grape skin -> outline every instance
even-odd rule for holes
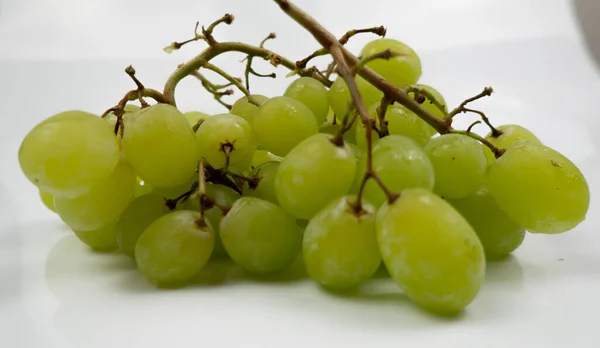
[[[146,228],[154,221],[170,212],[166,205],[164,200],[159,196],[152,194],[147,194],[134,199],[122,214],[115,227],[116,242],[122,252],[133,259],[134,255],[135,246],[139,238]]]
[[[221,236],[223,244],[228,254],[239,266],[252,273],[265,274],[281,271],[292,263],[301,249],[301,235],[296,224],[296,220],[290,215],[274,204],[256,197],[242,197],[235,202],[230,210],[221,222]]]
[[[432,138],[430,142],[425,146],[425,150],[433,166],[435,175],[435,181],[434,192],[444,197],[457,198],[465,197],[474,193],[482,186],[485,178],[487,162],[482,145],[476,140],[465,135],[459,134],[445,134],[438,137]]]
[[[523,140],[515,143],[499,158],[490,165],[487,175],[487,184],[490,192],[500,207],[512,219],[530,232],[555,234],[565,232],[574,228],[585,219],[589,207],[590,195],[588,184],[583,175],[573,163],[557,151],[538,143]]]
[[[484,187],[474,194],[460,199],[446,199],[450,204],[461,213],[461,214],[470,224],[477,234],[484,248],[485,254],[487,259],[495,260],[503,258],[507,256],[521,245],[525,237],[525,229],[509,218],[507,214],[501,210],[487,189]]]
[[[311,219],[304,232],[303,245],[303,259],[310,277],[326,287],[339,289],[354,287],[372,277],[379,267],[381,260],[376,238],[374,221],[375,209],[372,205],[363,200],[362,205],[363,211],[357,215],[350,206],[356,202],[356,196],[344,196],[334,200]]]
[[[500,149],[506,149],[518,141],[525,140],[542,144],[541,141],[531,132],[522,126],[510,124],[508,125],[502,125],[495,128],[502,133],[499,137],[494,137],[492,132],[488,133],[485,138],[487,140],[493,145]],[[485,146],[484,151],[489,165],[496,159],[495,156],[489,148]]]
[[[240,98],[234,103],[230,112],[235,115],[239,116],[243,118],[251,124],[253,123],[253,118],[258,112],[260,106],[264,104],[269,98],[263,95],[253,94],[250,96],[260,105],[257,106],[249,102],[246,96]]]
[[[214,233],[210,224],[199,226],[196,222],[200,217],[200,213],[186,210],[180,210],[164,215],[149,225],[139,238],[135,248],[135,259],[139,270],[150,282],[160,286],[179,286],[191,280],[208,262],[214,247]]]
[[[204,157],[211,166],[216,169],[224,168],[226,164],[226,155],[222,146],[225,142],[233,145],[233,150],[230,154],[230,160],[229,164],[231,168],[237,171],[245,170],[249,165],[253,155],[257,147],[257,139],[255,133],[249,123],[241,117],[233,114],[220,114],[211,117],[205,120],[196,132],[197,136],[197,144],[200,156]]]
[[[108,178],[114,170],[119,158],[119,146],[116,138],[103,120],[95,115],[81,111],[66,111],[50,117],[33,128],[22,141],[18,156],[21,168],[26,177],[40,189],[56,196],[73,197],[84,194],[89,191],[91,187],[100,183]]]
[[[421,75],[421,62],[415,51],[405,44],[397,40],[386,38],[381,38],[370,42],[365,45],[361,52],[361,57],[368,57],[382,52],[389,48],[394,53],[399,55],[389,59],[374,59],[365,65],[380,75],[396,87],[402,87],[414,84],[418,81]]]
[[[123,148],[127,159],[131,164],[139,177],[143,180],[155,186],[168,187],[174,187],[185,183],[195,171],[198,159],[198,155],[196,150],[194,134],[187,120],[180,111],[171,105],[163,104],[157,104],[143,109],[128,119],[123,138]]]
[[[116,230],[114,224],[110,224],[95,230],[83,231],[73,230],[74,233],[79,240],[93,249],[93,250],[101,252],[109,252],[119,249],[116,240]]]
[[[448,203],[428,190],[420,188],[405,189],[399,198],[392,204],[384,204],[379,210],[376,217],[377,238],[382,258],[393,279],[408,297],[421,306],[436,312],[450,312],[459,311],[471,303],[478,293],[484,280],[486,266],[483,248],[475,232],[466,220]]]
[[[224,215],[220,208],[216,206],[214,206],[204,211],[205,217],[210,223],[215,233],[215,244],[212,256],[214,258],[223,257],[227,256],[220,237],[220,227],[221,221]],[[218,204],[223,207],[231,207],[235,201],[241,197],[237,192],[230,188],[222,185],[207,183],[206,186],[206,194]],[[200,211],[199,199],[190,198],[185,202],[184,209],[195,211]]]
[[[40,199],[44,205],[45,206],[51,211],[56,213],[56,210],[54,204],[54,196],[51,194],[42,190],[39,190],[39,193]]]
[[[419,187],[432,190],[434,186],[434,173],[432,165],[424,150],[412,139],[399,135],[391,135],[381,139],[373,148],[372,155],[372,160],[373,168],[386,187],[393,192],[401,192],[405,189],[415,187]],[[364,191],[364,197],[378,208],[386,201],[386,196],[374,180],[369,180],[365,186]],[[358,192],[359,186],[366,170],[366,156],[363,156],[359,161],[353,186],[351,192]]]
[[[260,179],[257,186],[251,189],[247,181],[243,183],[242,190],[243,195],[255,197],[264,199],[275,204],[278,204],[274,184],[276,173],[280,162],[274,161],[263,164],[257,167],[249,173],[249,176],[259,175]]]
[[[262,105],[258,113],[254,116],[253,125],[255,131],[261,147],[278,156],[284,157],[299,143],[303,140],[318,132],[319,127],[316,119],[311,110],[301,102],[291,98],[282,96],[283,97],[275,97],[270,99]]]
[[[337,77],[329,90],[329,97],[330,105],[337,118],[338,123],[341,124],[341,122],[347,114],[349,105],[352,101],[351,95],[345,82],[342,77]],[[356,83],[362,98],[365,105],[368,106],[380,101],[383,97],[383,93],[363,78],[359,76],[356,76]]]
[[[309,77],[300,77],[294,81],[288,86],[283,95],[297,100],[305,104],[312,112],[318,123],[321,124],[326,120],[329,109],[329,99],[327,89],[316,79]]]
[[[110,177],[102,183],[93,187],[88,193],[74,198],[60,197],[55,197],[55,207],[62,220],[70,227],[74,230],[81,231],[97,230],[110,224],[114,224],[133,199],[136,182],[136,177],[131,167],[126,162],[120,162]]]
[[[345,144],[341,147],[336,146],[330,141],[332,137],[324,134],[316,134],[302,142],[289,153],[280,164],[275,177],[275,192],[280,206],[285,210],[300,219],[308,219],[313,216],[333,199],[346,194],[350,190],[356,169],[356,159],[353,151]]]

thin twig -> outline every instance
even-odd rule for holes
[[[230,83],[237,87],[248,99],[249,102],[257,106],[261,106],[250,94],[249,90],[245,88],[239,79],[233,77],[227,73],[223,70],[212,64],[207,61],[203,64],[203,68],[210,70],[216,73],[224,78]]]
[[[477,140],[489,148],[495,156],[497,158],[499,158],[505,151],[504,149],[500,149],[495,146],[489,142],[489,141],[477,134],[469,131],[457,130],[453,129],[448,132],[448,133],[465,135]]]
[[[471,132],[473,127],[476,125],[481,123],[481,120],[478,120],[474,122],[470,125],[469,126],[466,130],[467,133],[470,133]]]
[[[495,128],[490,122],[488,117],[481,111],[464,107],[462,112],[469,112],[478,114],[486,125],[490,128],[492,137],[496,138],[503,134],[503,132]]]
[[[444,119],[448,122],[450,123],[451,122],[453,117],[458,114],[465,111],[464,110],[465,106],[470,103],[477,100],[487,96],[489,96],[493,93],[493,89],[490,87],[485,87],[483,91],[476,95],[465,100],[457,107],[448,113]]]
[[[262,74],[258,73],[252,68],[252,64],[254,56],[249,54],[246,58],[247,61],[244,75],[245,79],[246,90],[250,90],[249,82],[249,78],[250,74],[259,77],[276,78],[276,74],[274,72],[269,74]],[[276,33],[271,32],[268,36],[261,41],[258,48],[264,48],[264,45],[268,40],[276,38]]]
[[[205,210],[204,197],[206,194],[206,182],[205,163],[205,159],[201,158],[198,168],[199,182],[198,193],[200,201],[199,207],[200,213],[200,218],[196,223],[201,227],[205,227],[206,223],[204,214]]]
[[[223,96],[232,95],[234,90],[229,89],[224,91],[220,91],[217,87],[218,87],[211,82],[203,75],[197,71],[194,71],[189,74],[195,77],[200,81],[202,85],[209,93],[213,94],[213,98],[220,104],[231,111],[232,105],[225,102],[222,99]]]
[[[390,104],[391,103],[389,99],[384,96],[381,101],[378,107],[377,108],[377,114],[379,121],[380,126],[380,130],[379,134],[380,138],[389,135],[388,125],[388,121],[386,120],[385,119],[385,115]]]
[[[354,66],[353,73],[355,76],[357,72],[364,68],[365,65],[372,61],[377,59],[381,59],[388,60],[394,57],[400,56],[401,54],[394,52],[389,49],[385,50],[366,57],[361,58],[358,63]]]

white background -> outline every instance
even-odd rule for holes
[[[257,347],[434,347],[598,347],[600,342],[596,316],[600,309],[600,240],[596,198],[598,191],[598,115],[599,75],[585,48],[571,2],[559,0],[473,0],[423,1],[305,0],[296,2],[339,36],[349,29],[385,24],[389,37],[403,40],[417,50],[423,62],[423,82],[436,86],[452,106],[490,84],[497,93],[477,104],[496,124],[517,122],[531,129],[547,144],[569,156],[586,174],[593,194],[588,219],[572,232],[555,236],[528,236],[513,258],[489,266],[486,284],[478,297],[459,318],[443,319],[430,316],[409,303],[390,281],[380,277],[367,284],[357,296],[341,297],[324,292],[312,283],[287,273],[285,281],[262,282],[250,279],[229,264],[215,264],[200,284],[178,291],[158,291],[144,281],[123,257],[93,254],[73,237],[56,217],[40,204],[35,188],[25,180],[18,167],[17,152],[22,137],[38,121],[64,109],[83,109],[99,113],[116,103],[133,84],[122,70],[132,63],[145,85],[159,90],[173,69],[206,46],[198,42],[168,56],[161,49],[172,41],[189,39],[196,20],[206,24],[228,12],[237,16],[233,26],[217,28],[215,38],[257,43],[271,31],[279,36],[267,46],[295,61],[318,47],[312,38],[283,14],[273,2],[266,0],[177,1],[99,0],[0,0],[0,291],[0,346],[5,347]],[[181,83],[177,95],[180,107],[216,113],[222,111],[192,78]],[[278,68],[279,80],[252,79],[253,92],[274,96],[284,92],[286,69]],[[238,76],[242,72],[239,54],[216,59],[220,66]],[[356,51],[373,36],[365,35],[350,42],[349,47]],[[255,67],[265,73],[274,69],[261,61]],[[466,116],[460,122],[467,125],[473,119]]]

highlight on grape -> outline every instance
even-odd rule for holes
[[[504,258],[519,247],[528,233],[558,234],[572,230],[586,218],[590,200],[589,186],[577,166],[555,149],[547,147],[532,132],[516,124],[494,125],[482,111],[470,108],[470,102],[492,95],[490,86],[450,110],[441,91],[421,80],[422,66],[416,51],[394,38],[387,38],[384,26],[351,30],[338,39],[289,0],[274,0],[284,12],[313,35],[323,48],[295,62],[265,47],[276,36],[272,32],[258,45],[218,41],[213,32],[220,25],[231,25],[235,17],[228,14],[198,32],[189,40],[172,43],[164,49],[168,54],[196,41],[203,41],[208,48],[175,70],[160,91],[144,86],[130,65],[125,71],[136,85],[118,103],[101,114],[72,109],[51,116],[34,127],[23,140],[17,156],[23,173],[37,188],[42,202],[65,222],[81,241],[97,251],[118,252],[134,260],[141,274],[157,286],[186,286],[214,258],[227,257],[249,273],[270,274],[285,271],[296,259],[301,259],[309,277],[327,289],[349,289],[369,281],[383,263],[400,290],[421,307],[437,312],[460,312],[475,299],[484,281],[487,261]],[[174,93],[179,82],[187,77],[195,77],[225,110],[212,116],[201,110],[183,113],[178,109]],[[269,97],[251,93],[250,78],[274,77],[274,73],[259,73],[252,68],[253,58],[290,69],[288,89]],[[230,52],[246,54],[244,78],[237,78],[211,63],[212,58]],[[355,35],[380,35],[354,54],[343,46]],[[467,112],[482,118],[467,129],[453,128],[453,120]],[[329,57],[330,64],[320,67],[309,65],[316,57]],[[225,82],[214,83],[204,76],[206,70],[221,76]],[[232,105],[225,101],[235,90],[242,94]],[[480,123],[490,129],[480,136],[473,128]]]

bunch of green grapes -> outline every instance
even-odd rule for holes
[[[218,257],[228,257],[245,272],[261,276],[283,272],[301,258],[308,276],[327,289],[352,289],[369,281],[383,263],[395,283],[415,303],[433,312],[458,312],[474,301],[484,282],[487,262],[505,257],[521,246],[527,232],[553,234],[574,230],[586,217],[590,199],[589,186],[576,165],[560,153],[543,144],[532,132],[518,125],[501,125],[482,138],[471,130],[461,132],[450,128],[446,103],[440,91],[421,83],[421,60],[407,44],[388,38],[370,41],[359,54],[365,58],[389,49],[393,54],[390,59],[371,59],[365,65],[392,85],[404,89],[428,114],[430,119],[397,102],[382,109],[383,92],[358,75],[355,83],[368,112],[366,123],[356,115],[345,79],[334,75],[330,85],[322,82],[324,76],[295,78],[281,94],[270,97],[254,94],[237,99],[226,113],[182,112],[171,103],[138,106],[127,104],[121,113],[108,113],[103,119],[85,111],[65,111],[40,122],[26,135],[19,150],[19,163],[26,177],[36,186],[43,203],[66,223],[83,243],[100,252],[118,251],[134,260],[141,274],[156,286],[181,286],[194,281],[208,263]],[[439,136],[433,129],[435,117],[449,125]],[[367,141],[367,128],[371,128],[371,147]]]

